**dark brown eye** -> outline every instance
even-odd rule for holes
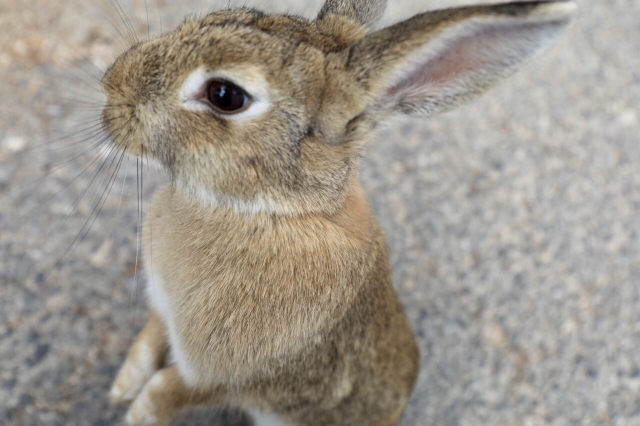
[[[249,106],[251,100],[248,94],[240,87],[230,82],[221,80],[215,80],[210,83],[207,92],[207,97],[212,106],[219,112],[225,114],[230,114],[242,112]]]

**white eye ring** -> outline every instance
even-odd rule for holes
[[[268,85],[264,77],[256,68],[244,67],[236,69],[207,70],[201,66],[191,73],[182,84],[179,94],[179,98],[183,107],[191,111],[212,111],[225,119],[233,121],[242,121],[256,118],[264,114],[272,105],[269,94]],[[252,100],[248,108],[242,112],[231,114],[220,113],[213,108],[207,100],[206,92],[212,80],[222,80],[227,81],[241,88],[249,95]]]

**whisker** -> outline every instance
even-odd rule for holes
[[[65,106],[68,106],[69,103],[73,103],[73,109],[79,111],[87,113],[92,113],[96,115],[103,110],[103,106],[97,102],[94,104],[88,103],[84,103],[67,98],[60,99],[66,102]],[[84,122],[85,120],[83,117],[80,121]]]
[[[147,0],[144,0],[145,8],[147,23],[147,40],[150,40],[150,27],[149,16]]]
[[[57,41],[67,49],[75,53],[79,57],[75,57],[68,52],[62,53],[63,59],[67,64],[74,64],[70,67],[65,67],[65,73],[74,77],[73,84],[63,84],[62,87],[65,92],[74,91],[84,99],[86,96],[86,92],[77,92],[78,88],[76,83],[81,83],[85,88],[89,89],[91,94],[102,94],[100,84],[105,71],[96,65],[86,54],[71,46],[63,44],[65,43],[56,37]]]
[[[19,216],[19,219],[24,219],[28,215],[41,208],[69,187],[92,168],[100,158],[100,156],[96,156],[96,158],[86,167],[73,179],[69,182],[62,188],[49,197],[43,202]],[[94,177],[80,197],[80,200],[95,180],[95,175]],[[109,139],[105,137],[100,143],[106,142]],[[79,202],[79,201],[74,205],[74,210]],[[35,181],[42,180],[42,178],[39,178]],[[95,174],[99,173],[102,167]],[[35,183],[34,181],[29,184]],[[54,172],[50,172],[49,175],[52,173]]]
[[[156,6],[158,14],[160,29],[160,34],[163,34],[163,24],[161,12],[160,5],[158,4],[158,0],[156,0]]]
[[[81,75],[72,70],[69,70],[68,73],[72,75],[76,80],[76,81],[80,83],[93,94],[98,94],[102,95],[102,91],[100,87],[102,74],[98,77],[81,68],[78,63],[75,63],[79,70],[87,74],[92,80],[88,81]],[[87,96],[86,92],[81,92],[79,88],[75,87],[65,86],[65,90],[68,92],[74,92],[75,95],[84,98]]]
[[[54,35],[53,36],[59,44],[72,51],[79,55],[83,61],[75,64],[77,68],[94,80],[99,83],[103,74],[105,70],[104,70],[99,67],[85,54],[79,50],[68,44],[65,44],[63,40],[58,37]],[[88,64],[93,69],[89,70],[82,65],[84,63]],[[74,74],[74,77],[79,78],[79,74]],[[71,73],[73,69],[66,70]]]
[[[116,221],[117,221],[122,203],[124,192],[125,187],[128,176],[129,167],[128,163],[127,166],[125,170],[125,175],[123,181],[117,209],[115,217],[116,217]]]
[[[118,9],[114,4],[112,0],[107,0],[109,4],[117,14],[120,20],[123,25],[116,25],[118,19],[113,17],[114,21],[109,20],[111,23],[118,31],[122,35],[126,42],[125,44],[129,46],[135,45],[135,39],[132,35],[123,18],[121,13]],[[108,16],[111,16],[110,12]]]
[[[71,257],[80,243],[82,242],[91,228],[104,204],[103,197],[106,201],[105,192],[110,183],[108,182],[103,193],[94,207],[87,220],[71,243],[53,266],[45,278],[45,282],[53,272],[55,270],[64,265]],[[109,161],[107,157],[98,171],[97,171],[92,180],[87,186],[69,212],[69,213],[62,223],[58,226],[55,232],[57,232],[62,228],[78,205],[78,204],[92,185],[95,179],[103,169],[105,164]],[[120,166],[117,166],[109,181],[111,181],[116,174]],[[119,165],[122,161],[123,156],[124,158],[125,151],[123,150],[118,163]],[[116,153],[112,158],[110,165],[119,157]],[[104,177],[101,183],[96,191],[96,195],[104,181]],[[94,215],[99,205],[98,215]],[[91,225],[87,226],[91,221]]]
[[[59,101],[58,104],[63,105],[66,107],[73,107],[74,110],[79,107],[85,107],[85,109],[94,108],[96,111],[104,105],[104,93],[102,92],[101,83],[95,86],[95,89],[90,92],[85,91],[81,88],[69,85],[68,82],[62,84],[58,92],[64,92],[59,94],[57,97]]]
[[[132,321],[132,331],[135,327],[137,314],[137,300],[139,284],[139,264],[141,252],[142,236],[142,194],[143,190],[142,169],[142,163],[139,157],[136,160],[136,183],[137,191],[138,213],[137,242],[135,263],[134,270],[134,286],[130,302],[130,310],[132,313],[131,323]]]
[[[21,190],[25,188],[38,183],[72,163],[92,153],[94,150],[107,142],[108,138],[105,137],[97,142],[95,142],[74,157],[58,164],[37,178],[20,184],[13,187],[17,190]],[[66,187],[54,195],[43,204],[45,204],[67,187]],[[74,179],[74,180],[80,177],[82,173]],[[98,157],[93,161],[97,161]],[[73,181],[69,182],[73,184]]]
[[[109,2],[116,11],[120,17],[120,18],[131,37],[132,42],[131,44],[132,46],[138,43],[139,41],[137,37],[136,33],[131,23],[126,14],[117,0],[108,0]]]
[[[70,164],[88,155],[93,151],[108,142],[109,136],[105,134],[95,142],[86,147],[78,153],[70,154],[74,156],[58,164],[37,178],[18,185],[14,186],[14,190],[20,190],[40,182],[49,176]],[[79,145],[84,146],[86,142],[91,140],[102,133],[104,133],[103,123],[102,122],[89,127],[94,129],[85,134],[83,139],[65,146],[48,148],[52,150],[59,149],[70,149],[75,146]],[[98,156],[95,160],[68,184],[71,184],[88,170],[100,157]],[[41,205],[32,210],[36,210],[41,207],[69,186],[65,186],[62,190],[59,191]],[[118,119],[122,117],[115,117],[107,122]],[[29,149],[30,151],[38,147],[34,147]],[[64,136],[56,140],[64,139]],[[42,144],[37,146],[42,148]]]
[[[105,10],[100,11],[101,16],[107,20],[116,31],[118,33],[116,34],[109,30],[109,32],[114,38],[118,43],[123,52],[127,51],[132,45],[130,41],[121,30],[117,23],[117,22],[109,12]]]
[[[45,201],[21,216],[22,219],[29,214],[41,208],[54,198],[72,185],[76,181],[93,167],[100,160],[100,156],[96,156],[96,158],[73,179],[69,182],[61,189],[52,195]],[[61,224],[58,229],[62,227],[67,221],[81,200],[92,185],[99,174],[104,168],[108,160],[108,158],[117,147],[112,146],[109,151],[105,160],[96,172],[88,185],[74,201],[72,208]],[[104,141],[109,139],[105,137]]]
[[[77,248],[84,240],[100,214],[116,179],[126,151],[122,150],[115,169],[108,181],[103,191],[85,223],[70,245],[55,265],[52,270],[63,265],[73,254]],[[114,164],[113,163],[117,157],[117,153],[112,160],[110,166]],[[98,186],[98,191],[102,184],[102,183]]]
[[[25,148],[23,152],[27,153],[33,151],[38,151],[45,148],[50,149],[61,149],[65,147],[68,147],[83,143],[90,139],[90,137],[100,133],[103,125],[101,121],[96,121],[95,123],[87,127],[83,127],[82,129],[74,130],[73,132],[30,147]],[[77,142],[60,147],[51,147],[51,145],[55,145],[59,142],[62,142],[83,134],[89,137]]]

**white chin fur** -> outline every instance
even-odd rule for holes
[[[247,110],[237,114],[227,114],[219,116],[231,121],[240,121],[253,119],[262,115],[272,106],[268,89],[268,85],[262,73],[255,67],[244,66],[236,69],[232,68],[215,70],[208,70],[203,67],[198,68],[187,77],[181,87],[179,95],[180,101],[184,108],[193,111],[211,111],[215,113],[213,109],[204,102],[199,99],[202,93],[206,90],[206,86],[209,81],[213,79],[221,79],[229,81],[241,87],[251,96],[253,101]]]
[[[210,191],[200,188],[193,188],[181,183],[181,188],[201,202],[215,209],[222,206],[230,208],[239,213],[249,215],[263,213],[274,214],[282,216],[293,214],[295,212],[286,205],[278,205],[265,199],[259,198],[252,200],[239,200],[228,197],[220,196]]]

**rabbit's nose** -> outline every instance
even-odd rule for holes
[[[154,87],[158,87],[153,82],[155,73],[148,69],[146,65],[153,53],[153,51],[147,43],[142,43],[132,47],[118,57],[105,73],[101,81],[102,88],[107,96],[107,99],[130,105],[140,104],[143,103],[151,97]]]

